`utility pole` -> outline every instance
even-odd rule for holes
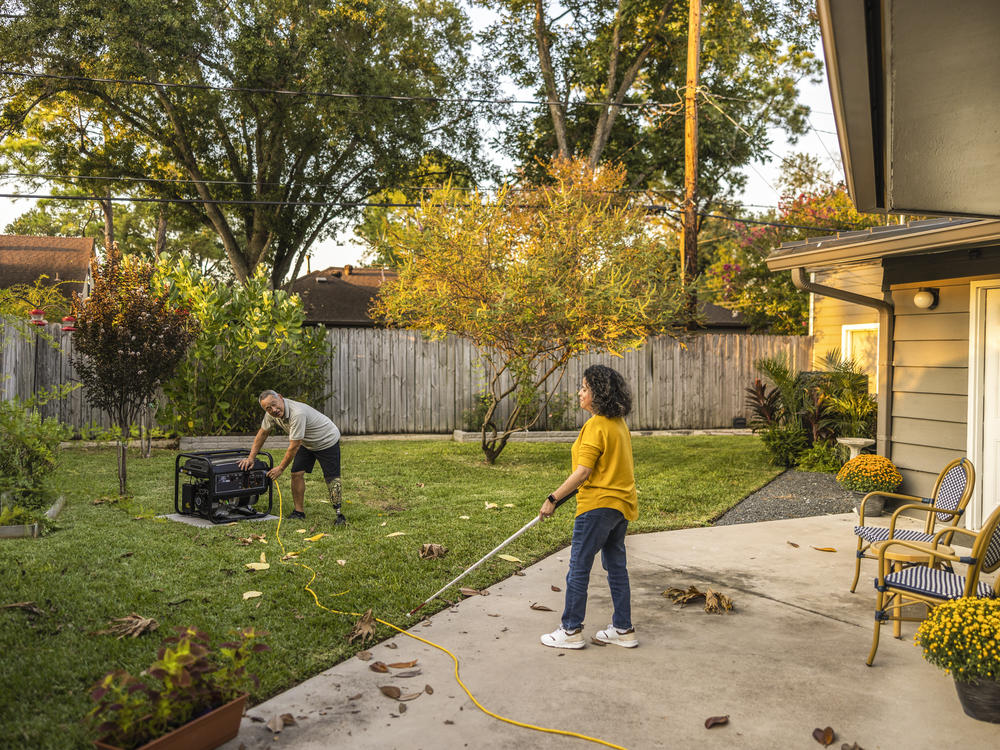
[[[698,166],[698,117],[697,94],[700,59],[700,36],[701,0],[689,0],[689,25],[685,98],[685,197],[683,205],[683,223],[680,248],[682,284],[687,284],[694,279],[697,269],[696,195]]]

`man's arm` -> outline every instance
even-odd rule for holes
[[[261,428],[256,435],[249,456],[240,461],[239,465],[242,470],[247,470],[253,467],[255,458],[262,448],[271,430]]]
[[[290,440],[288,448],[280,463],[268,472],[268,476],[273,480],[278,478],[292,462],[294,457],[302,443],[302,440]]]

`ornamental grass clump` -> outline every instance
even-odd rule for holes
[[[918,629],[914,637],[915,643],[922,648],[924,658],[953,676],[955,680],[964,682],[977,681],[996,681],[1000,676],[1000,600],[970,597],[965,597],[945,602],[934,607]]]
[[[871,492],[876,491],[891,492],[895,490],[902,481],[902,476],[892,462],[887,457],[871,454],[861,454],[850,460],[841,468],[837,475],[836,480],[840,485],[848,489],[861,492]]]

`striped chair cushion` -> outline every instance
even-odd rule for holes
[[[956,510],[966,488],[968,476],[963,463],[960,463],[950,469],[941,481],[933,505],[950,510]],[[937,518],[941,521],[950,521],[956,517],[949,514],[937,513]]]
[[[922,565],[916,565],[885,576],[886,584],[896,589],[938,597],[944,599],[956,599],[962,596],[966,577],[944,570],[932,569]],[[976,595],[983,598],[994,598],[996,594],[988,583],[978,582]]]
[[[984,566],[988,571],[1000,563],[1000,523],[994,529],[993,533],[987,548],[984,558]]]
[[[854,526],[854,533],[870,543],[873,543],[889,539],[889,528],[876,526]],[[893,539],[924,542],[933,540],[933,536],[924,532],[910,529],[902,529],[896,528],[894,534]]]

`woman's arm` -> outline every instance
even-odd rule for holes
[[[562,499],[581,486],[591,474],[592,469],[586,466],[578,465],[574,470],[552,495],[556,500]],[[547,498],[539,510],[539,516],[544,519],[553,515],[555,511],[555,504]]]

